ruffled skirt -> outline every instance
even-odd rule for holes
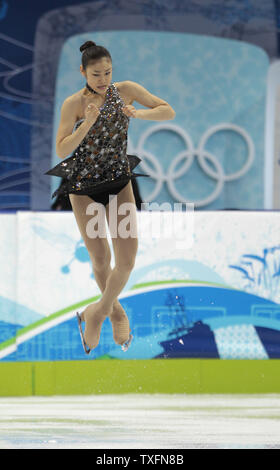
[[[119,171],[117,178],[114,173],[107,173],[107,177],[102,179],[97,182],[95,179],[94,171],[91,171],[87,177],[78,179],[75,171],[74,170],[76,163],[76,158],[74,155],[64,160],[43,174],[60,177],[64,179],[63,183],[52,195],[52,199],[56,196],[69,194],[86,195],[92,195],[102,193],[106,191],[110,192],[110,190],[119,187],[121,183],[129,182],[130,179],[141,176],[150,177],[150,175],[139,173],[134,173],[133,170],[142,160],[136,155],[126,155],[129,163],[129,169],[120,174]]]

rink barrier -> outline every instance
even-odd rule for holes
[[[0,396],[32,396],[102,394],[155,393],[171,394],[176,393],[188,394],[235,393],[280,393],[280,376],[279,372],[280,360],[276,359],[264,360],[232,360],[210,359],[165,359],[143,360],[115,360],[110,361],[106,360],[79,361],[27,362],[0,362]]]

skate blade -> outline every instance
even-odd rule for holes
[[[87,345],[84,338],[83,333],[81,322],[82,322],[79,312],[76,312],[78,323],[79,330],[82,343],[83,347],[84,350],[86,354],[90,354],[91,350]]]
[[[129,338],[121,347],[124,352],[127,351],[130,345],[133,338],[133,334],[132,336],[130,333]]]

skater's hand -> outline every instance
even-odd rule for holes
[[[126,106],[122,108],[123,113],[127,115],[129,117],[136,117],[137,110],[136,110],[134,106],[130,105],[126,105]]]
[[[87,106],[85,112],[85,118],[91,125],[95,123],[100,113],[99,108],[92,102],[90,102]]]

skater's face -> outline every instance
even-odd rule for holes
[[[105,95],[108,87],[110,85],[112,78],[112,63],[108,57],[104,57],[99,60],[93,63],[88,65],[85,72],[81,64],[80,68],[81,74],[86,78],[87,82],[91,88],[101,95]]]

